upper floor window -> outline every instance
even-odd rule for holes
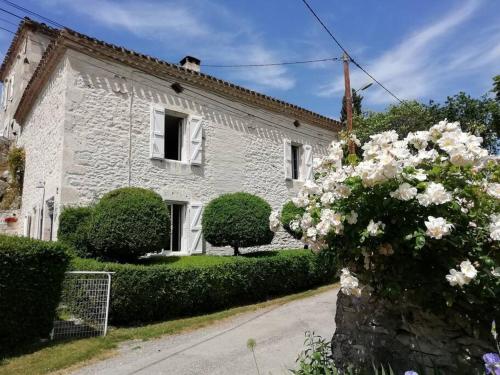
[[[297,180],[299,179],[300,175],[300,148],[302,148],[298,145],[292,144],[291,146],[291,150],[292,162],[291,160],[292,168],[292,179]]]
[[[305,181],[313,178],[313,158],[312,147],[309,145],[302,145],[294,143],[287,139],[284,139],[284,159],[285,179],[290,180],[300,180]]]
[[[196,165],[201,165],[202,161],[202,127],[203,121],[202,117],[194,115],[178,115],[168,111],[160,107],[153,107],[151,111],[151,149],[150,156],[154,159],[162,159],[180,161]]]

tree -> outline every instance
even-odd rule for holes
[[[497,102],[500,102],[500,75],[496,75],[498,76],[493,77],[494,84],[492,85],[494,86],[492,90],[491,90],[494,94],[495,92],[495,98]]]
[[[370,135],[389,130],[395,130],[402,137],[411,132],[428,129],[429,126],[445,119],[449,121],[459,121],[463,130],[483,138],[483,146],[493,153],[497,153],[498,141],[500,134],[500,101],[484,95],[479,98],[473,98],[462,91],[455,95],[447,97],[446,101],[442,104],[431,101],[427,104],[423,104],[416,101],[406,101],[400,104],[392,105],[384,112],[367,112],[360,115],[354,113],[353,120],[353,125],[355,133],[362,143],[366,142]],[[494,78],[494,87],[492,91],[497,93],[497,99],[500,92],[500,75]]]
[[[363,97],[357,94],[356,90],[352,89],[352,94],[351,98],[352,102],[352,107],[353,117],[358,116],[362,114],[362,101]],[[340,115],[340,121],[344,124],[345,124],[347,120],[346,107],[346,100],[345,95],[344,95],[342,103],[342,107]]]
[[[160,251],[168,246],[170,223],[169,215],[165,203],[159,194],[147,189],[132,187],[127,187],[114,190],[104,195],[95,206],[91,216],[89,241],[93,251],[99,258],[121,261],[132,261],[148,253]]]
[[[483,146],[493,153],[496,153],[498,140],[500,133],[500,103],[492,99],[485,95],[479,98],[473,98],[464,92],[460,92],[453,96],[448,96],[444,104],[436,104],[432,102],[426,107],[430,114],[433,123],[446,119],[449,121],[459,121],[463,130],[483,138]]]
[[[370,135],[389,130],[396,130],[400,136],[405,136],[408,132],[427,129],[432,123],[433,119],[426,106],[416,101],[406,101],[397,105],[391,105],[386,112],[368,112],[360,116],[354,116],[354,131],[361,142],[364,143],[368,140]]]
[[[215,246],[231,246],[234,250],[234,255],[240,255],[239,248],[245,247],[265,245],[271,243],[274,234],[269,228],[269,217],[271,213],[271,208],[267,202],[260,197],[247,193],[240,192],[222,195],[212,200],[205,208],[202,219],[202,229],[203,235],[206,241]]]

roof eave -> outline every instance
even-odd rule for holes
[[[6,78],[6,74],[9,69],[12,65],[14,61],[21,44],[29,31],[39,31],[48,36],[54,37],[58,34],[58,30],[50,27],[42,23],[35,22],[30,19],[25,17],[20,23],[2,63],[0,70],[0,82],[3,82]]]
[[[300,107],[242,87],[203,73],[193,71],[167,62],[98,40],[68,29],[62,29],[54,40],[48,46],[33,76],[25,90],[15,114],[15,118],[19,125],[23,123],[39,92],[49,77],[61,56],[68,47],[88,55],[127,65],[159,78],[172,78],[184,83],[209,90],[223,96],[229,97],[270,110],[331,131],[337,131],[341,129],[341,125],[338,121]]]

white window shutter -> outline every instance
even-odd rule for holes
[[[284,139],[284,163],[285,179],[288,180],[292,180],[292,152],[291,147],[292,145],[290,140],[286,139]]]
[[[7,103],[9,92],[9,80],[6,80],[3,85],[2,94],[2,105],[4,109],[7,107]]]
[[[27,215],[24,219],[23,236],[26,237],[30,237],[31,220],[31,216]]]
[[[13,74],[11,78],[9,81],[9,100],[12,100],[13,98],[14,84],[14,80],[15,76]]]
[[[305,177],[304,179],[307,181],[309,180],[313,180],[314,177],[313,172],[313,157],[312,146],[308,145],[304,145],[303,147],[304,151],[304,165],[305,169],[304,173]]]
[[[188,118],[188,125],[190,137],[190,163],[193,165],[202,165],[202,147],[203,125],[203,118],[200,116],[190,115]]]
[[[203,205],[200,203],[191,203],[190,208],[190,215],[189,219],[190,227],[190,244],[189,249],[191,254],[198,254],[203,252],[203,241],[201,220],[202,216]]]
[[[150,149],[150,157],[153,159],[165,159],[165,111],[163,108],[153,107],[151,109],[151,130]]]

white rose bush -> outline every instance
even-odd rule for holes
[[[442,121],[425,131],[417,131],[400,140],[395,130],[373,135],[359,150],[359,156],[347,154],[347,146],[344,140],[330,144],[328,156],[315,161],[314,179],[305,183],[297,196],[292,200],[296,207],[303,210],[303,215],[296,217],[288,224],[302,233],[302,239],[313,251],[330,251],[341,271],[341,292],[354,298],[364,293],[395,301],[407,300],[437,312],[452,308],[460,309],[470,321],[491,321],[500,310],[500,278],[497,271],[500,266],[500,169],[497,157],[489,154],[481,145],[481,138],[462,131],[458,123]],[[271,226],[274,231],[278,228],[279,213],[273,213]]]

